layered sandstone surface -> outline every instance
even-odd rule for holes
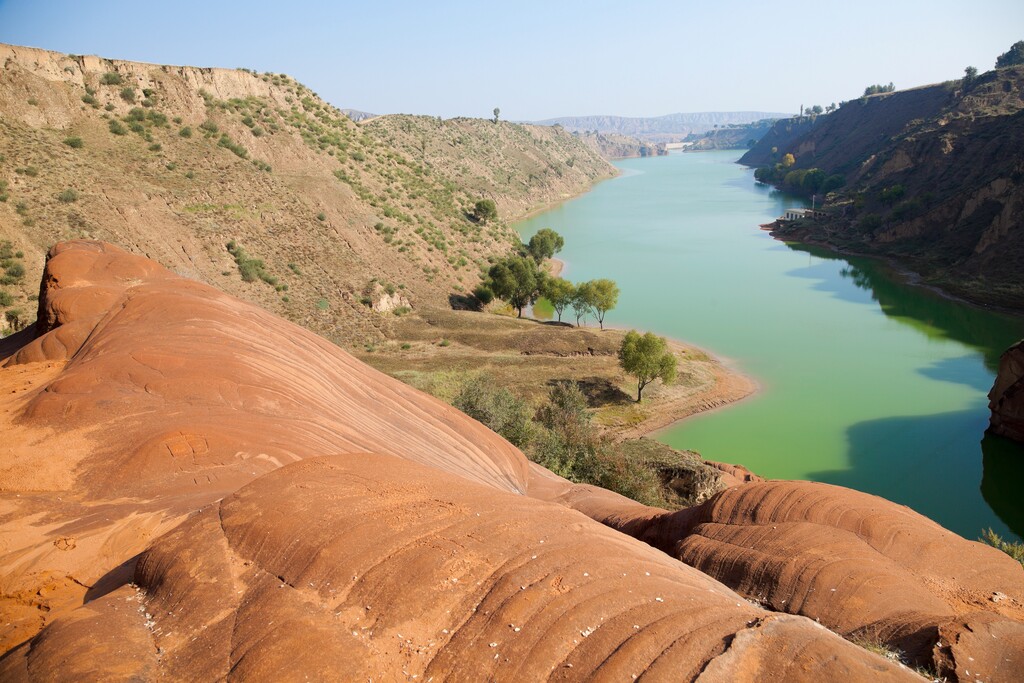
[[[526,461],[517,449],[454,409],[369,368],[315,335],[255,307],[105,243],[71,241],[52,248],[43,277],[38,326],[0,344],[0,426],[7,437],[0,447],[0,615],[3,680],[166,678],[172,680],[256,679],[419,680],[631,680],[915,680],[916,674],[842,639],[823,625],[852,637],[868,631],[953,680],[1011,680],[1021,668],[1024,570],[1000,552],[963,540],[903,507],[837,487],[792,482],[752,482],[728,489],[701,506],[670,514],[592,487],[574,485]]]

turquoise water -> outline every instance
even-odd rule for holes
[[[1024,318],[997,314],[946,299],[926,289],[903,284],[880,263],[860,258],[840,258],[813,247],[778,242],[757,228],[800,201],[754,183],[751,171],[734,163],[740,153],[725,151],[617,161],[623,175],[598,185],[593,191],[517,226],[525,237],[546,226],[565,236],[563,276],[575,281],[607,276],[617,281],[622,291],[618,307],[607,315],[606,324],[644,329],[697,344],[722,357],[762,385],[757,395],[732,406],[687,420],[661,433],[658,438],[676,447],[695,449],[709,459],[740,463],[767,477],[824,481],[870,492],[909,506],[970,539],[989,525],[1004,535],[1024,535],[1024,498],[1013,488],[1024,472],[1024,447],[984,434],[988,418],[987,395],[1001,351],[1024,335]]]

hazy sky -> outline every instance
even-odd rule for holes
[[[177,0],[173,2],[60,0],[0,0],[0,41],[60,51],[158,63],[250,68],[291,74],[337,106],[383,113],[484,116],[500,106],[503,118],[518,120],[589,114],[648,116],[677,112],[754,110],[794,112],[799,105],[826,104],[858,96],[867,84],[892,81],[899,88],[958,78],[967,64],[990,70],[996,57],[1024,35],[1024,0],[947,1],[857,0],[850,2],[749,1],[725,0],[484,2],[364,0],[355,2]]]

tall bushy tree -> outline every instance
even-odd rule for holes
[[[1024,64],[1024,41],[1016,41],[1007,52],[998,56],[995,65],[996,69],[1020,64]]]
[[[559,322],[564,311],[571,303],[576,294],[576,287],[569,281],[563,278],[548,278],[545,283],[543,294],[551,304],[555,311]]]
[[[641,336],[637,331],[631,330],[625,335],[618,354],[621,367],[629,374],[636,377],[638,383],[637,402],[641,402],[643,389],[654,380],[660,379],[665,383],[669,383],[676,378],[677,358],[668,350],[666,340],[649,332]]]
[[[564,247],[564,240],[562,236],[549,228],[543,228],[531,237],[526,247],[526,251],[538,263],[550,258]]]
[[[570,306],[572,307],[576,317],[576,326],[579,327],[582,319],[592,312],[590,301],[592,297],[591,292],[591,284],[587,281],[576,286],[575,292],[570,301]]]
[[[482,223],[486,223],[488,221],[497,219],[498,215],[496,204],[493,199],[482,199],[475,202],[473,213],[475,218]]]
[[[517,309],[519,317],[522,317],[522,309],[527,305],[532,305],[539,298],[546,279],[545,274],[539,268],[538,264],[530,257],[512,256],[492,266],[489,271],[487,287],[492,291],[495,296],[504,300]]]

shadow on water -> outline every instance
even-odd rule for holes
[[[851,295],[851,284],[857,289],[867,292],[887,316],[916,329],[929,337],[951,339],[978,350],[983,356],[986,367],[993,373],[997,370],[999,356],[1012,344],[1024,337],[1024,317],[995,312],[948,298],[924,287],[908,286],[884,263],[871,259],[838,255],[819,247],[795,243],[786,243],[790,249],[827,261],[845,261],[848,265],[839,271],[839,278],[811,266],[795,271],[791,275],[819,279],[817,289],[829,292],[840,298],[863,302]]]
[[[916,369],[919,374],[936,381],[941,381],[964,385],[984,394],[991,389],[992,382],[983,374],[979,373],[978,359],[975,355],[970,354],[955,358],[949,358],[938,360],[927,366]]]
[[[993,510],[1006,527],[995,529],[999,534],[1024,537],[1024,498],[1019,493],[1019,483],[1024,475],[1024,445],[990,435],[980,438],[987,425],[986,412],[979,406],[968,410],[920,416],[899,416],[861,422],[847,428],[848,469],[809,473],[809,479],[872,492],[889,500],[906,505],[967,538],[974,539],[991,523],[985,507]],[[893,447],[897,443],[913,443],[911,449]]]
[[[1024,482],[1024,445],[996,435],[986,434],[981,443],[984,466],[981,491],[985,499],[996,514],[1018,537],[1024,538],[1024,498],[1021,494],[1021,482]]]

